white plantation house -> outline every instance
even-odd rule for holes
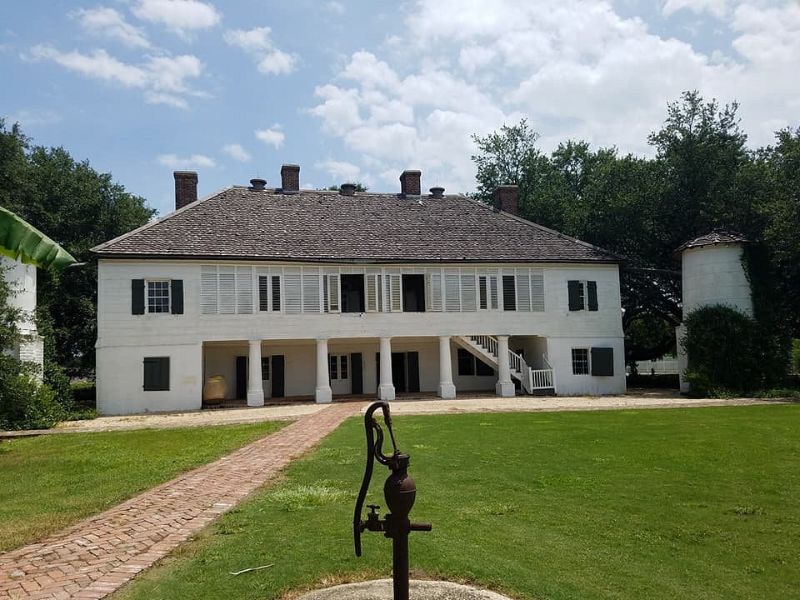
[[[249,187],[233,186],[198,201],[196,172],[175,172],[176,212],[93,249],[99,260],[97,368],[98,410],[106,414],[198,409],[202,406],[204,383],[224,381],[224,397],[257,406],[277,397],[307,397],[326,403],[341,395],[373,395],[390,400],[403,393],[434,392],[445,398],[472,391],[495,391],[497,395],[532,394],[608,394],[624,392],[625,378],[618,256],[517,217],[517,187],[499,187],[494,207],[432,187],[430,195],[420,195],[420,171],[403,171],[400,194],[356,193],[354,185],[344,184],[339,192],[299,190],[299,166],[283,165],[281,188],[267,188],[264,180],[254,179]]]

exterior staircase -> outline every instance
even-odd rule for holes
[[[546,356],[542,356],[547,369],[533,369],[529,366],[521,355],[509,350],[509,361],[511,377],[519,381],[523,390],[528,394],[537,395],[545,395],[549,393],[555,393],[555,381],[554,372]],[[498,369],[498,340],[492,336],[457,336],[452,338],[458,345],[467,350],[484,362]]]

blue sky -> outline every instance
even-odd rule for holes
[[[29,0],[0,3],[0,116],[19,123],[35,143],[65,146],[75,158],[88,160],[165,214],[173,207],[173,169],[198,170],[201,195],[260,176],[277,184],[281,163],[300,163],[302,185],[319,187],[356,179],[376,190],[396,190],[402,169],[421,168],[424,188],[443,184],[451,193],[473,190],[472,133],[484,134],[526,116],[541,135],[541,147],[547,151],[564,139],[577,138],[639,154],[650,153],[645,137],[663,121],[666,104],[688,88],[725,102],[739,100],[743,125],[753,146],[769,143],[776,129],[800,124],[800,3],[723,0],[582,0],[419,0],[400,2],[221,0]]]

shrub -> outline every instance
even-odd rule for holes
[[[0,429],[41,429],[51,427],[64,418],[65,414],[64,408],[56,399],[55,394],[50,387],[37,381],[31,368],[8,356],[0,356],[0,413]]]
[[[770,335],[753,319],[733,308],[720,305],[701,307],[689,314],[685,321],[686,333],[682,343],[688,357],[687,379],[694,395],[726,395],[774,387],[783,379],[788,365],[782,345]]]
[[[795,374],[800,374],[800,339],[792,339],[792,372]]]

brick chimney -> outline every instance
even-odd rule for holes
[[[295,192],[299,191],[299,180],[300,166],[295,164],[284,164],[281,168],[282,192]]]
[[[174,171],[175,187],[175,206],[176,210],[181,208],[197,200],[198,199],[197,192],[198,176],[196,172],[190,171]]]
[[[417,170],[404,170],[400,176],[401,188],[401,196],[421,196],[421,171]]]
[[[514,215],[518,215],[518,185],[501,185],[496,188],[494,195],[494,205],[495,209],[509,213]]]

